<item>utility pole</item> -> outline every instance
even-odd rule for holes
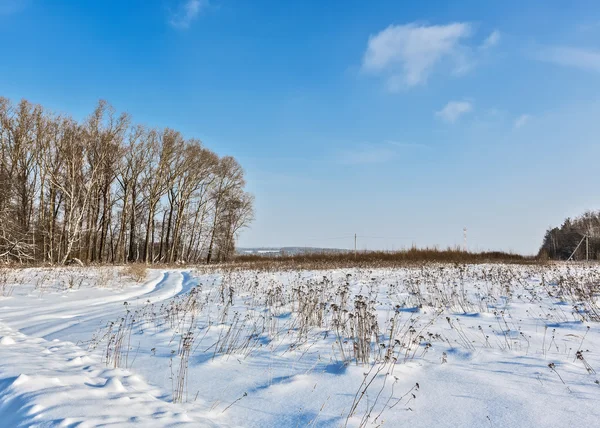
[[[589,235],[586,235],[586,262],[590,261],[589,260]]]
[[[573,257],[585,239],[586,241],[587,239],[587,235],[584,235],[582,239],[579,242],[575,249],[567,260],[568,261],[570,261]],[[587,259],[587,255],[586,253],[586,257]]]
[[[354,237],[354,255],[356,259],[357,253],[357,235],[355,232]]]
[[[466,252],[467,252],[467,229],[468,228],[464,227],[463,232],[463,251]]]

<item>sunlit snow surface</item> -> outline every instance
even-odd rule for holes
[[[0,427],[27,426],[230,426],[257,427],[352,426],[469,427],[596,426],[600,417],[600,354],[599,306],[600,268],[592,266],[433,265],[414,268],[268,272],[240,271],[148,270],[147,280],[140,285],[121,273],[121,268],[30,269],[3,271],[0,280],[0,358]],[[368,363],[356,363],[362,327],[367,329]],[[178,396],[178,376],[186,369],[184,347],[188,347],[187,373]],[[172,403],[175,395],[182,403]]]

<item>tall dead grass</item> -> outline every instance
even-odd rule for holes
[[[325,269],[354,267],[363,268],[393,267],[417,265],[429,263],[481,264],[486,263],[519,264],[544,264],[549,262],[532,256],[524,256],[519,254],[496,251],[478,252],[469,252],[454,248],[442,250],[435,248],[412,248],[407,250],[391,251],[330,252],[326,251],[305,253],[296,255],[280,255],[274,256],[249,254],[236,256],[229,265],[246,269]]]
[[[132,263],[134,264],[129,264],[125,266],[122,273],[137,282],[142,282],[145,280],[147,273],[147,266],[142,263]]]

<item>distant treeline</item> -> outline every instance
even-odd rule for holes
[[[234,265],[250,268],[267,269],[295,268],[322,269],[346,267],[387,267],[419,264],[432,262],[445,263],[538,263],[537,258],[502,252],[469,252],[454,248],[443,250],[435,248],[412,248],[407,250],[395,251],[362,251],[355,253],[351,251],[341,252],[325,251],[292,255],[280,254],[280,256],[252,254],[235,256]]]
[[[540,250],[540,256],[549,258],[555,260],[566,260],[573,254],[573,260],[585,260],[587,256],[591,260],[600,260],[600,211],[588,211],[582,215],[573,219],[567,218],[560,227],[550,228],[547,230]],[[587,235],[588,239],[584,239]]]
[[[0,96],[0,261],[64,263],[75,257],[85,263],[166,262],[208,262],[226,259],[233,254],[235,234],[253,219],[253,197],[245,191],[244,171],[233,157],[219,157],[195,139],[184,139],[180,133],[171,129],[151,129],[132,123],[129,114],[116,114],[114,108],[101,100],[90,116],[80,123],[68,116],[54,114],[24,100],[15,105]]]

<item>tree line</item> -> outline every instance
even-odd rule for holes
[[[124,263],[131,262],[164,263],[184,262],[193,263],[225,260],[233,254],[235,236],[253,220],[253,197],[245,191],[244,171],[235,159],[229,156],[220,157],[205,147],[196,139],[186,139],[174,129],[153,129],[133,123],[128,113],[118,114],[106,101],[100,101],[89,117],[79,122],[68,116],[55,114],[25,100],[15,104],[0,96],[0,261],[63,263],[76,258],[85,263]]]
[[[546,257],[557,260],[567,260],[573,253],[573,259],[578,260],[585,260],[586,256],[591,260],[596,260],[600,259],[600,211],[589,211],[578,217],[572,218],[567,218],[560,227],[549,228],[546,232],[544,238],[540,251],[540,256]],[[587,241],[583,238],[587,236]]]

